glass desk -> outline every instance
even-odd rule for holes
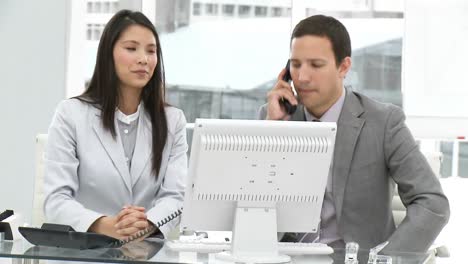
[[[106,263],[139,263],[137,262],[152,263],[228,263],[217,260],[213,254],[209,254],[190,252],[175,252],[168,249],[162,242],[148,241],[138,242],[132,243],[118,249],[106,249],[84,250],[56,248],[52,247],[34,246],[22,238],[13,242],[9,241],[0,242],[0,264],[24,264],[51,263],[58,262],[62,263],[70,261]],[[329,264],[344,263],[344,250],[335,250],[334,254],[327,256],[292,256],[292,263],[306,263]],[[405,253],[399,253],[389,254],[392,258],[392,264],[406,263],[411,264],[431,264],[436,263],[433,254]],[[360,263],[367,263],[368,257],[368,251],[364,250],[360,250],[358,258]]]

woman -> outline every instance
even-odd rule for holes
[[[132,236],[143,230],[147,230],[166,218],[182,206],[187,165],[187,148],[185,129],[186,120],[181,110],[168,106],[165,102],[165,87],[164,72],[161,49],[158,35],[153,25],[142,13],[123,10],[114,15],[105,28],[99,44],[95,69],[88,88],[82,95],[64,101],[59,104],[49,130],[45,174],[45,214],[49,222],[71,225],[76,231],[89,231],[103,234],[122,239]],[[155,232],[161,232],[165,237],[177,224],[178,220],[172,220]]]

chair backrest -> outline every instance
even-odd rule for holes
[[[406,208],[403,204],[400,198],[397,190],[397,186],[396,185],[395,193],[393,197],[392,204],[392,211],[395,223],[398,226],[403,220],[406,215]],[[433,151],[431,152],[423,152],[423,154],[427,160],[430,166],[434,173],[437,177],[440,177],[440,169],[442,161],[443,156],[441,152],[437,151]]]
[[[43,207],[44,199],[43,183],[44,181],[44,160],[45,148],[47,141],[47,134],[40,134],[36,136],[36,148],[35,169],[34,188],[33,201],[32,224],[34,226],[41,226],[45,219]]]

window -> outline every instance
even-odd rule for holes
[[[205,5],[206,9],[206,14],[209,15],[217,15],[218,11],[218,5],[216,4],[207,4]]]
[[[119,9],[119,2],[113,2],[112,4],[111,13],[116,13]]]
[[[351,69],[351,73],[348,84],[352,86],[357,90],[380,101],[392,103],[396,105],[402,106],[401,81],[401,62],[402,40],[401,38],[398,39],[388,39],[379,43],[372,44],[365,47],[354,49],[352,57],[353,65]],[[375,23],[381,23],[376,21]]]
[[[165,57],[172,59],[164,62],[167,84],[167,91],[166,95],[168,102],[183,110],[188,122],[193,122],[197,118],[228,118],[251,119],[256,117],[258,108],[266,102],[266,94],[275,84],[276,77],[286,61],[289,48],[289,38],[291,27],[291,19],[285,16],[278,18],[263,17],[256,19],[246,19],[242,17],[254,17],[255,7],[246,4],[242,5],[225,4],[221,1],[216,1],[219,6],[218,14],[229,19],[222,19],[211,22],[203,19],[203,13],[182,30],[177,30],[169,34],[162,34],[160,38]],[[272,54],[284,52],[285,56],[272,56]],[[203,11],[207,11],[206,6],[202,6]],[[189,45],[180,45],[185,42]]]
[[[86,39],[88,40],[92,40],[92,26],[89,24],[87,24],[86,35]]]
[[[265,17],[267,14],[267,7],[265,6],[256,6],[255,9],[255,16],[258,17]]]
[[[86,31],[86,39],[92,41],[99,41],[102,33],[104,29],[105,25],[106,24],[87,24]]]
[[[91,2],[87,2],[87,11],[88,13],[92,13],[93,11],[93,3]]]
[[[195,16],[197,16],[201,14],[201,4],[197,2],[194,2],[193,5],[193,10],[192,14]]]
[[[281,17],[283,12],[283,9],[280,7],[273,7],[272,10],[272,16],[277,17]]]
[[[93,30],[93,35],[92,40],[98,40],[100,37],[100,33],[101,35],[99,28],[99,26],[98,25],[94,25]]]
[[[291,6],[280,6],[277,0],[252,1],[253,5],[249,5],[247,0],[240,4],[231,4],[235,1],[218,0],[204,1],[179,1],[170,5],[174,8],[175,16],[168,16],[162,21],[156,21],[156,28],[162,28],[163,24],[179,25],[184,24],[183,31],[178,26],[170,33],[159,33],[165,57],[172,58],[165,61],[168,102],[182,109],[189,123],[198,118],[256,118],[258,108],[267,101],[265,95],[275,84],[277,75],[284,65],[288,55],[291,26]],[[347,5],[327,4],[314,1],[303,1],[301,7],[306,15],[320,14],[333,15],[347,27],[351,34],[353,51],[353,65],[344,82],[354,89],[378,100],[398,105],[402,105],[401,80],[401,67],[402,31],[398,31],[403,25],[403,19],[375,19],[371,17],[363,18],[362,10],[357,11]],[[88,40],[96,41],[100,39],[104,25],[100,21],[87,26],[85,36]],[[402,17],[402,12],[390,11],[384,14],[390,17]],[[117,7],[118,1],[108,1],[111,9]],[[220,16],[230,18],[211,21],[213,16]],[[101,12],[107,11],[106,2],[102,2]],[[187,8],[177,8],[182,2],[186,3]],[[182,21],[187,16],[196,18]],[[299,2],[292,1],[296,9]],[[384,13],[373,14],[382,17]],[[88,69],[87,79],[92,71]],[[272,54],[284,54],[280,56],[272,56]],[[333,3],[340,0],[329,0]],[[257,19],[243,19],[254,17]],[[92,10],[97,13],[97,8]],[[392,33],[387,35],[387,30]],[[90,64],[88,68],[95,66]]]
[[[234,14],[234,10],[235,6],[231,4],[226,4],[224,5],[223,6],[223,14],[229,16],[233,16]]]
[[[242,17],[250,17],[251,15],[251,10],[252,10],[251,6],[245,5],[240,5],[238,8],[239,16]]]
[[[112,3],[108,2],[105,2],[104,5],[103,9],[103,13],[110,13],[110,4]]]
[[[95,2],[95,13],[102,13],[102,3],[100,2]]]
[[[178,1],[177,9],[178,7],[177,13],[182,14],[186,14],[188,11],[189,6],[190,8],[190,1]]]

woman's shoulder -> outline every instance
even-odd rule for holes
[[[61,114],[66,116],[70,118],[70,117],[77,116],[87,116],[87,114],[98,113],[99,113],[99,109],[97,107],[90,103],[77,98],[68,98],[70,99],[65,99],[59,102],[56,108],[56,114]]]
[[[165,106],[165,111],[167,119],[168,129],[171,134],[175,133],[186,126],[186,119],[184,114],[182,110],[173,106]]]
[[[74,98],[63,99],[65,100],[60,101],[57,107],[58,110],[63,110],[68,112],[70,111],[74,111],[81,112],[84,110],[92,110],[94,109],[99,110],[92,104],[84,100],[73,97]]]
[[[169,121],[171,118],[184,116],[184,114],[182,110],[176,107],[172,106],[166,106],[165,109],[166,115]]]

